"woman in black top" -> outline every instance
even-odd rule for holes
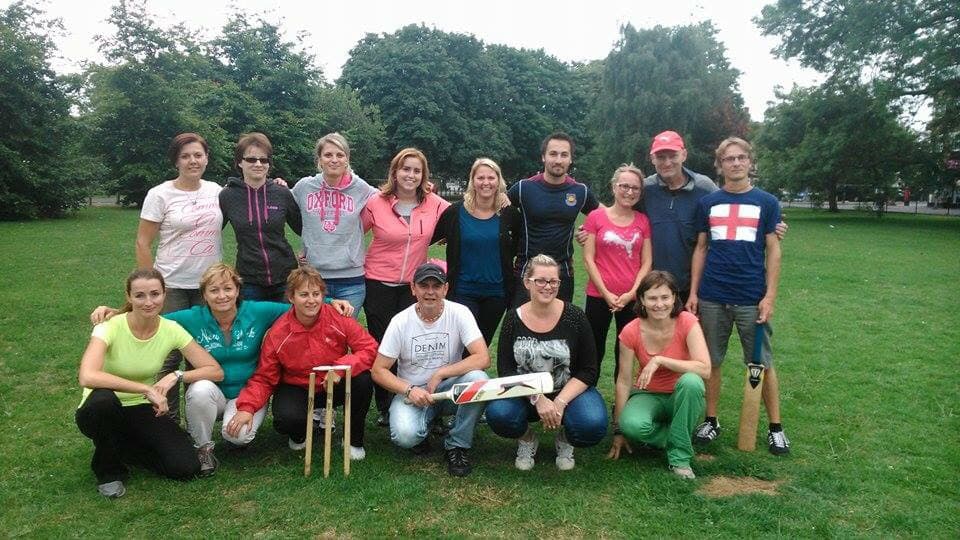
[[[490,345],[508,302],[513,295],[512,260],[516,250],[516,236],[514,232],[518,215],[506,196],[506,186],[499,166],[490,158],[479,158],[473,163],[463,201],[453,204],[443,212],[436,227],[431,244],[446,239],[446,251],[449,299],[467,306],[473,314],[488,346]]]
[[[608,420],[604,400],[595,387],[598,377],[596,351],[589,322],[580,308],[556,298],[560,284],[558,263],[542,253],[529,260],[522,280],[531,300],[506,314],[499,339],[498,360],[498,375],[502,377],[521,373],[550,372],[559,391],[548,395],[492,401],[486,409],[487,422],[494,432],[504,437],[519,439],[515,466],[522,471],[532,469],[539,440],[528,423],[540,420],[547,430],[559,429],[556,439],[556,466],[561,470],[569,470],[575,466],[572,448],[596,445],[605,435]]]

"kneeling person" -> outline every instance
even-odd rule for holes
[[[390,406],[390,424],[391,440],[400,447],[411,448],[426,444],[430,423],[438,415],[455,414],[454,422],[444,441],[448,472],[454,476],[467,476],[472,470],[466,451],[471,448],[475,426],[483,412],[484,404],[455,405],[450,401],[434,401],[429,394],[448,390],[455,384],[488,379],[484,371],[490,364],[489,354],[483,337],[469,309],[462,305],[444,299],[448,291],[445,272],[436,264],[424,263],[416,269],[411,288],[417,302],[394,316],[388,326],[372,370],[374,382],[395,395]],[[398,362],[397,375],[389,370]],[[463,348],[470,354],[463,358]]]

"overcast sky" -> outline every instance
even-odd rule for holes
[[[776,38],[764,38],[751,21],[770,0],[713,1],[677,0],[654,2],[643,0],[532,1],[522,0],[483,0],[466,2],[454,0],[351,0],[347,2],[266,0],[148,0],[148,10],[164,28],[181,21],[204,38],[216,35],[234,8],[248,14],[260,14],[283,29],[288,39],[294,39],[301,30],[311,34],[304,44],[332,83],[338,77],[350,50],[366,33],[390,33],[409,23],[422,23],[444,31],[472,34],[486,43],[503,44],[519,48],[542,49],[563,61],[587,61],[606,57],[618,38],[620,26],[629,22],[638,28],[681,25],[711,19],[719,31],[718,39],[725,44],[731,65],[741,71],[740,90],[754,120],[761,120],[768,102],[774,100],[774,88],[778,85],[788,89],[794,84],[811,85],[822,79],[814,72],[775,58],[769,51],[778,44]],[[101,61],[93,36],[113,32],[105,21],[114,2],[110,0],[48,0],[35,3],[50,15],[62,19],[66,34],[54,38],[62,56],[53,65],[58,72],[77,71],[84,60]],[[0,5],[7,7],[11,0],[0,0]]]

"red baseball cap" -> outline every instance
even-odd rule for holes
[[[659,151],[664,150],[680,151],[685,149],[684,143],[682,137],[677,133],[673,131],[664,131],[654,137],[651,148],[650,153],[653,154]]]

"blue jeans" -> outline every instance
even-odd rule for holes
[[[454,423],[444,441],[444,449],[458,448],[471,449],[476,424],[483,414],[485,403],[468,404],[459,406],[448,400],[438,401],[431,406],[424,408],[406,402],[403,395],[395,395],[389,409],[390,436],[393,443],[403,448],[411,448],[419,444],[428,436],[430,423],[438,415],[455,414]],[[437,387],[436,392],[442,392],[450,389],[455,384],[489,379],[483,371],[473,370],[460,376],[443,380]]]
[[[568,443],[576,447],[588,447],[598,444],[606,435],[608,420],[605,402],[595,387],[589,387],[569,403],[563,414],[562,423]],[[505,438],[518,439],[526,433],[530,422],[536,422],[540,420],[535,408],[526,397],[491,401],[486,408],[487,423],[493,432]]]
[[[354,311],[353,318],[357,320],[366,297],[366,286],[362,279],[356,283],[338,283],[337,279],[325,280],[327,290],[326,296],[333,299],[346,300],[354,307]]]
[[[286,283],[280,283],[270,286],[246,283],[241,286],[241,294],[242,298],[247,300],[266,301],[285,303],[289,303],[286,297]]]

